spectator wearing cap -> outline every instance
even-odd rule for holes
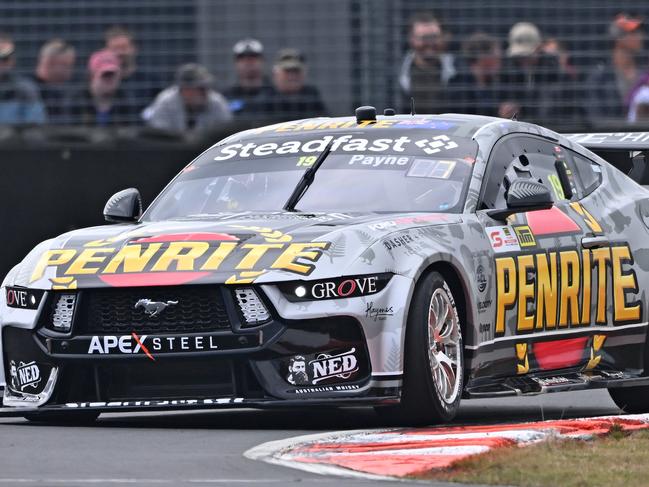
[[[37,86],[47,113],[47,120],[49,124],[60,124],[71,123],[71,112],[73,92],[73,87],[70,83],[74,73],[75,59],[75,48],[61,39],[53,39],[46,42],[40,49],[36,68],[33,79]]]
[[[119,125],[131,125],[136,123],[140,120],[125,92],[121,88],[121,72],[118,58],[111,50],[103,49],[93,53],[88,62],[88,86],[76,98],[72,111],[75,121],[83,125],[105,127]]]
[[[508,35],[509,46],[503,68],[502,82],[508,98],[502,102],[499,111],[499,115],[510,119],[514,114],[521,118],[540,122],[547,121],[556,115],[556,110],[561,107],[565,97],[564,90],[568,83],[568,79],[561,69],[558,57],[554,54],[543,52],[542,47],[543,43],[540,31],[535,24],[527,22],[520,22],[512,26]]]
[[[609,27],[608,33],[611,44],[611,49],[609,58],[598,63],[588,77],[585,89],[586,98],[584,103],[587,114],[592,121],[614,118],[625,118],[627,114],[627,107],[632,96],[632,91],[637,90],[642,71],[637,61],[638,55],[642,52],[644,41],[643,23],[641,19],[632,17],[622,12],[616,16]]]
[[[318,89],[314,86],[306,84],[307,70],[305,59],[302,53],[294,49],[284,49],[279,52],[273,68],[273,80],[275,91],[272,107],[273,117],[284,120],[308,118],[326,115],[326,109]]]
[[[449,100],[448,86],[457,73],[455,56],[447,51],[449,36],[444,30],[440,21],[431,12],[419,12],[412,17],[409,24],[409,43],[410,49],[403,60],[399,75],[399,83],[408,105],[412,96],[415,100],[417,111],[421,113],[437,113],[445,111],[453,100]]]
[[[497,39],[487,34],[479,32],[471,35],[462,45],[462,51],[464,63],[466,70],[458,74],[453,80],[451,84],[454,94],[453,98],[461,112],[481,115],[496,116],[498,112],[498,108],[504,95],[501,82],[502,54],[500,43]]]
[[[111,51],[118,57],[120,65],[121,83],[122,90],[126,93],[127,98],[133,105],[133,111],[139,113],[151,102],[164,86],[159,75],[153,71],[144,69],[137,63],[138,49],[134,35],[129,29],[119,25],[113,25],[105,31],[105,48]]]
[[[15,73],[15,46],[12,39],[5,35],[0,35],[0,124],[18,125],[23,124],[39,124],[46,121],[46,112],[36,86],[32,81],[19,76]]]
[[[264,74],[264,49],[262,43],[255,39],[243,39],[236,43],[233,48],[235,69],[237,80],[235,84],[225,90],[224,95],[228,100],[231,111],[235,117],[245,119],[261,119],[270,117],[271,103],[274,92],[273,88]]]
[[[181,132],[207,130],[221,123],[231,120],[232,116],[226,99],[212,88],[213,84],[213,77],[204,66],[193,63],[181,65],[176,74],[175,84],[159,93],[153,102],[143,111],[142,116],[147,126],[170,131]]]

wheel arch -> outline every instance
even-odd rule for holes
[[[473,331],[475,319],[474,313],[476,309],[469,277],[458,262],[440,259],[428,263],[421,267],[415,279],[415,284],[413,288],[413,292],[419,284],[424,276],[431,272],[437,271],[444,277],[452,291],[460,317],[461,328],[465,345],[473,345],[474,336]]]

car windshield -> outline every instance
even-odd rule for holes
[[[251,211],[277,211],[282,209],[305,171],[310,168],[329,141],[334,140],[331,152],[315,175],[315,179],[294,210],[305,212],[461,212],[470,178],[477,147],[474,140],[444,137],[435,140],[419,130],[421,141],[412,137],[372,138],[353,135],[264,139],[250,143],[225,144],[206,151],[174,180],[148,210],[144,219],[150,221],[202,217],[230,212]]]

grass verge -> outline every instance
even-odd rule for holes
[[[494,450],[485,454],[468,458],[457,463],[453,468],[440,471],[432,471],[416,477],[429,480],[497,485],[548,487],[562,486],[567,487],[609,487],[614,486],[637,487],[645,487],[649,485],[649,431],[645,430],[627,433],[620,428],[613,427],[608,436],[590,441],[574,440],[552,440],[535,445],[523,447],[511,447]]]

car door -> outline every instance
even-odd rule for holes
[[[480,206],[482,210],[507,208],[506,197],[508,186],[516,179],[531,179],[543,183],[553,193],[554,205],[551,209],[515,213],[502,222],[490,218],[487,211],[477,211],[492,246],[494,263],[492,276],[495,301],[492,320],[494,348],[515,355],[515,367],[505,366],[515,374],[580,367],[589,362],[593,339],[588,327],[601,317],[601,311],[593,297],[593,251],[601,261],[604,252],[595,248],[607,248],[608,239],[597,219],[580,201],[584,193],[581,181],[577,178],[572,156],[556,142],[528,134],[513,134],[500,140],[492,150],[482,190]]]

